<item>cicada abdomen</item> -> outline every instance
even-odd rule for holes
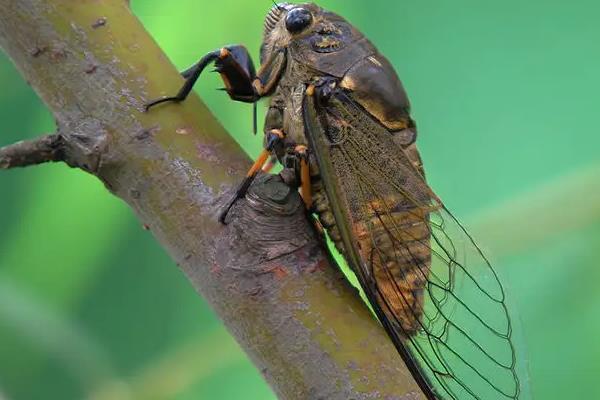
[[[420,329],[424,303],[424,292],[431,266],[431,232],[428,224],[433,205],[420,188],[411,188],[411,182],[407,180],[401,192],[374,196],[366,187],[362,193],[356,192],[357,168],[364,179],[363,185],[368,185],[367,168],[349,166],[343,169],[348,173],[338,176],[341,182],[350,182],[347,186],[351,215],[357,216],[352,222],[352,231],[363,260],[368,260],[368,268],[374,292],[384,311],[391,316],[390,320],[408,337]],[[315,208],[323,225],[340,252],[346,256],[342,237],[337,226],[321,181],[318,176],[312,176]],[[344,127],[348,122],[330,115],[328,122],[332,147],[344,139]],[[406,154],[410,157],[410,161],[419,174],[424,175],[421,160],[415,145],[411,143],[406,149]],[[372,179],[382,179],[375,175]]]
[[[396,316],[396,321],[406,335],[411,335],[419,331],[420,323],[423,312],[423,293],[431,265],[430,232],[425,221],[429,218],[427,208],[411,208],[395,210],[390,213],[384,214],[380,213],[381,206],[376,199],[368,205],[371,210],[369,219],[363,222],[356,223],[355,227],[359,250],[366,259],[370,259],[371,270],[376,287],[377,298],[383,306],[383,311]],[[391,240],[392,234],[397,240]]]

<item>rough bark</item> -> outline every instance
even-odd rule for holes
[[[18,167],[24,167],[48,162],[63,161],[63,156],[61,152],[63,145],[61,135],[47,135],[31,141],[22,141],[0,149],[0,169],[8,169]]]
[[[56,117],[57,135],[0,149],[0,163],[4,168],[60,160],[97,176],[113,194],[126,201],[183,270],[199,293],[209,302],[281,399],[414,399],[423,398],[384,332],[353,289],[345,280],[307,219],[297,192],[284,185],[278,177],[262,176],[246,198],[233,209],[230,226],[221,226],[215,216],[249,165],[247,158],[195,95],[182,104],[162,106],[146,114],[142,107],[149,99],[176,92],[183,80],[130,11],[126,0],[0,0],[0,44]]]

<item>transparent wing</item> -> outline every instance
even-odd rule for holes
[[[505,301],[504,289],[493,268],[468,233],[431,190],[420,171],[403,148],[395,143],[391,133],[376,121],[345,92],[337,91],[325,106],[317,106],[312,96],[306,96],[304,114],[309,142],[317,160],[343,242],[345,255],[388,333],[418,381],[424,382],[438,399],[480,399],[484,400],[517,399],[520,391],[516,368],[515,350],[511,340],[511,323]]]

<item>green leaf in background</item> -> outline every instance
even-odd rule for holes
[[[551,400],[570,398],[599,398],[600,349],[595,340],[599,336],[600,276],[600,138],[596,120],[600,82],[600,59],[595,38],[600,37],[600,4],[591,0],[572,3],[554,0],[486,2],[467,0],[461,2],[364,0],[353,1],[326,0],[318,3],[344,15],[366,33],[396,67],[410,95],[420,132],[419,142],[431,185],[473,232],[509,286],[512,305],[519,315],[523,334],[518,347],[529,368],[533,398]],[[0,172],[0,400],[60,399],[118,400],[175,399],[265,400],[274,398],[261,377],[161,248],[121,202],[110,195],[94,178],[61,165]],[[171,1],[133,0],[133,9],[179,69],[184,69],[207,52],[225,44],[245,43],[257,61],[264,17],[271,0]],[[0,54],[0,145],[54,131],[51,116],[4,56]],[[251,106],[232,102],[215,88],[222,86],[217,75],[205,75],[196,89],[248,154],[258,154],[263,137],[251,135]]]

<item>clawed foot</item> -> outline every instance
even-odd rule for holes
[[[162,103],[170,102],[174,102],[178,103],[182,100],[176,97],[162,97],[162,98],[154,100],[150,102],[145,105],[145,112],[147,112],[153,107]]]

